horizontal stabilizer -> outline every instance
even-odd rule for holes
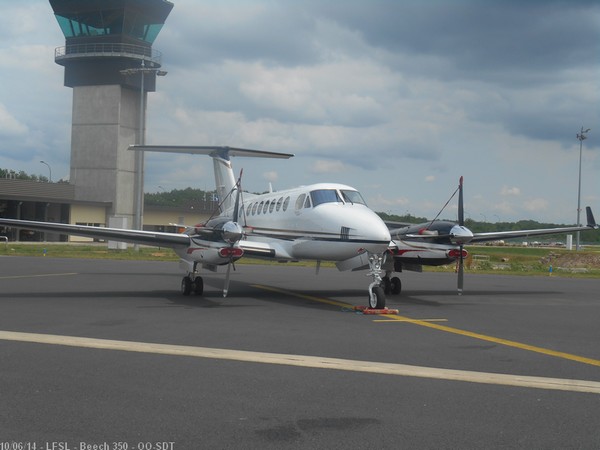
[[[222,157],[226,159],[230,156],[250,157],[271,158],[287,159],[293,157],[295,154],[236,148],[225,146],[173,146],[151,145],[130,145],[128,150],[157,152],[208,155],[214,157]]]

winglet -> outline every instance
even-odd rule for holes
[[[598,228],[598,225],[597,225],[592,212],[591,207],[587,206],[589,207],[586,207],[587,221],[587,226],[593,228]]]

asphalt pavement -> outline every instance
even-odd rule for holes
[[[427,449],[600,448],[600,302],[598,295],[600,280],[465,274],[465,293],[458,297],[453,273],[402,273],[403,294],[388,297],[388,307],[398,309],[398,315],[375,316],[356,313],[352,306],[366,305],[369,280],[362,272],[348,273],[322,267],[317,276],[315,267],[238,265],[232,275],[228,298],[221,297],[224,273],[206,273],[204,295],[184,297],[179,292],[181,276],[176,263],[64,259],[45,257],[0,257],[0,448],[75,449],[324,448],[422,448]]]

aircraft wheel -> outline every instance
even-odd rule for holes
[[[191,294],[192,288],[192,284],[191,279],[187,276],[182,278],[181,287],[181,292],[182,294],[187,296]]]
[[[391,288],[390,287],[391,294],[396,295],[400,294],[402,286],[401,284],[401,280],[397,277],[393,277],[390,282]]]
[[[391,293],[393,288],[392,282],[389,277],[386,276],[382,278],[382,280],[381,285],[386,295]]]
[[[386,304],[386,299],[384,289],[380,287],[374,287],[373,290],[374,297],[373,300],[369,294],[369,307],[372,309],[384,309]]]
[[[203,293],[203,279],[200,277],[196,277],[193,284],[194,286],[194,293],[197,295],[202,295]]]

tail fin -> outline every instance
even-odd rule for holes
[[[236,185],[236,181],[233,172],[230,159],[231,156],[253,157],[274,158],[287,159],[294,156],[293,154],[272,152],[219,146],[183,146],[131,145],[128,150],[148,151],[170,153],[179,153],[208,155],[213,158],[213,162],[215,178],[215,185],[219,201],[221,201],[223,210],[233,209],[236,196],[233,191]],[[231,191],[232,195],[228,195]]]
[[[586,207],[587,221],[587,226],[590,227],[594,228],[598,228],[598,225],[597,225],[592,212],[591,207],[587,206],[589,207]]]

